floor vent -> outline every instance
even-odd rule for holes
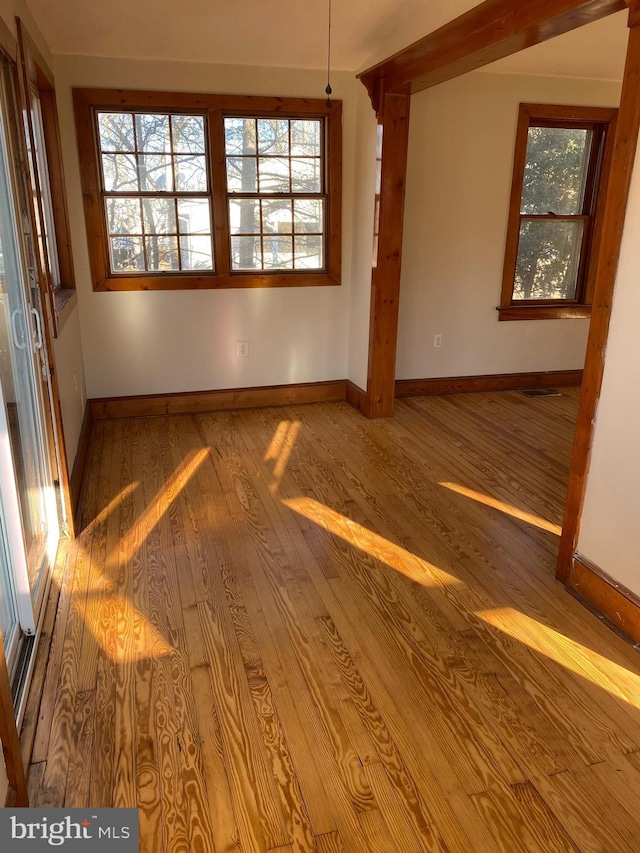
[[[521,392],[524,396],[531,397],[539,397],[543,396],[547,397],[552,396],[562,396],[562,393],[556,389],[550,388],[535,388],[533,389],[528,389]]]

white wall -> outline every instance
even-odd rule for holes
[[[620,583],[640,596],[640,562],[638,543],[638,531],[640,519],[640,365],[640,288],[638,284],[638,271],[640,267],[640,151],[634,170],[615,293],[607,348],[603,386],[598,408],[591,464],[588,473],[585,503],[581,521],[578,551]]]
[[[323,97],[326,80],[322,72],[165,62],[69,57],[57,57],[55,67],[77,279],[88,397],[98,397],[184,391],[342,379],[347,375],[349,289],[352,270],[353,172],[355,137],[355,91],[360,84],[348,73],[331,75],[335,98],[343,99],[343,262],[342,287],[285,288],[206,291],[122,292],[94,293],[91,287],[71,96],[71,86],[150,89],[314,97]],[[236,357],[237,340],[249,340],[250,356],[244,360]]]
[[[519,102],[618,106],[620,84],[599,81],[506,75],[476,72],[416,95],[412,98],[397,364],[397,379],[578,369],[583,366],[588,328],[588,320],[562,320],[499,322],[496,309],[500,298],[510,190]],[[433,349],[434,334],[442,334],[442,349]]]
[[[86,391],[79,314],[77,308],[67,319],[54,342],[54,355],[62,413],[66,452],[71,468],[77,452],[86,402]]]

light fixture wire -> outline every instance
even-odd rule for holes
[[[325,105],[328,110],[331,106],[330,96],[332,93],[332,88],[330,84],[331,60],[331,41],[332,19],[332,0],[328,0],[328,37],[327,60],[327,85],[325,91],[327,98]]]

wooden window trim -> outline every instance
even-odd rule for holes
[[[342,103],[333,100],[329,109],[323,100],[273,97],[160,92],[129,90],[74,88],[73,94],[92,281],[95,291],[171,290],[341,285],[342,182]],[[209,161],[215,259],[215,270],[205,274],[189,273],[114,275],[110,273],[106,227],[103,210],[95,111],[104,109],[123,110],[205,111],[208,115],[209,133]],[[324,271],[251,272],[230,270],[230,230],[228,224],[225,161],[222,119],[231,115],[322,118],[326,120],[325,143],[327,218],[325,237],[326,266]]]
[[[20,58],[23,107],[26,111],[32,151],[35,145],[35,132],[32,121],[30,92],[32,86],[37,91],[41,109],[48,178],[54,226],[54,234],[60,277],[60,287],[54,287],[51,271],[48,267],[40,270],[43,280],[46,284],[46,296],[52,320],[54,338],[58,335],[76,303],[75,282],[68,209],[54,76],[20,17],[16,18]],[[36,182],[41,219],[44,220],[40,177],[36,168],[34,178]]]
[[[594,260],[597,256],[602,228],[603,201],[609,177],[617,110],[612,108],[604,108],[535,104],[521,104],[519,111],[509,212],[501,297],[498,313],[500,321],[590,318],[595,284],[595,267]],[[592,179],[587,187],[587,197],[591,198],[593,212],[590,216],[554,217],[554,219],[571,218],[583,218],[587,224],[582,255],[578,297],[573,300],[513,300],[513,290],[518,251],[521,216],[521,201],[529,127],[533,125],[556,127],[563,124],[568,127],[590,129],[604,137],[604,145],[595,146],[591,157],[598,157],[600,162],[590,162],[589,169]]]

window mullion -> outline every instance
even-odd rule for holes
[[[226,189],[227,185],[226,176],[226,166],[223,115],[221,109],[209,109],[209,129],[208,152],[210,169],[212,214],[213,222],[213,236],[216,270],[221,275],[229,275],[231,266],[231,240],[229,214]]]

